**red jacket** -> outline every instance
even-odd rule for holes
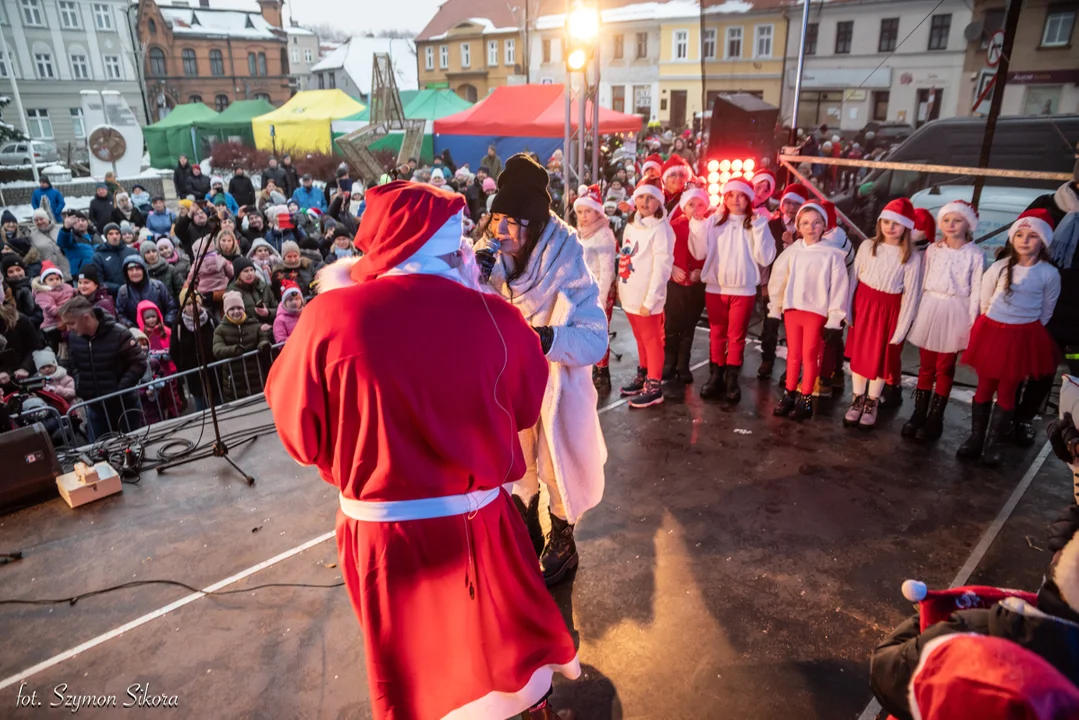
[[[687,279],[683,282],[677,283],[686,286],[690,286],[700,283],[691,282],[688,278],[689,273],[695,270],[701,270],[704,265],[704,260],[697,260],[689,251],[689,218],[679,209],[671,221],[671,226],[675,234],[675,241],[673,253],[673,265],[687,272]]]

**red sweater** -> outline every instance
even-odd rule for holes
[[[689,249],[689,218],[679,209],[672,219],[670,224],[675,234],[675,241],[673,255],[673,265],[687,272],[687,279],[683,282],[677,283],[686,286],[691,286],[699,283],[691,282],[688,278],[689,273],[703,268],[704,260],[698,260],[694,258]]]

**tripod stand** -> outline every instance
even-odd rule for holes
[[[8,564],[22,559],[22,552],[20,551],[9,553],[0,553],[0,566]]]

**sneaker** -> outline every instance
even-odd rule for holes
[[[620,388],[620,392],[622,396],[634,396],[638,395],[644,390],[647,373],[645,367],[638,367],[635,378],[627,385]]]
[[[850,427],[858,425],[860,421],[865,408],[866,398],[865,394],[854,398],[850,408],[845,415],[843,421],[845,426]]]
[[[863,411],[858,423],[860,429],[872,429],[875,425],[877,419],[877,415],[879,400],[875,398],[865,398]]]
[[[648,378],[645,382],[643,391],[630,399],[628,404],[632,408],[644,408],[660,404],[664,402],[664,397],[660,385],[660,381]]]

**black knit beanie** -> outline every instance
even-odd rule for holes
[[[254,267],[253,261],[246,257],[242,256],[238,256],[232,260],[232,264],[234,272],[234,276],[238,277],[243,270],[249,267]]]
[[[492,201],[491,214],[500,213],[514,218],[526,220],[534,227],[541,225],[546,222],[550,211],[551,198],[548,189],[549,177],[547,171],[529,156],[519,152],[508,159],[497,181],[497,193]]]

